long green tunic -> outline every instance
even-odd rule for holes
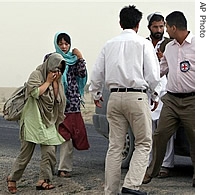
[[[56,128],[55,124],[53,124],[47,128],[45,124],[43,124],[42,120],[38,106],[36,102],[36,98],[39,98],[39,88],[35,88],[31,93],[31,96],[29,96],[27,101],[23,109],[22,115],[20,121],[20,126],[22,131],[21,136],[22,134],[21,139],[38,144],[49,145],[59,145],[66,141],[63,138],[58,132]]]

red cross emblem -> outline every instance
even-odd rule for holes
[[[190,65],[189,61],[182,61],[180,64],[180,70],[183,72],[188,72],[186,71],[190,70]]]

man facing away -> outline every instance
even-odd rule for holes
[[[150,32],[150,36],[146,38],[151,41],[153,45],[159,61],[163,57],[163,53],[165,50],[166,44],[170,42],[171,40],[170,38],[164,37],[164,33],[165,23],[164,18],[160,12],[156,12],[148,15],[147,19],[148,21],[148,28]],[[168,142],[166,151],[165,155],[160,171],[158,175],[158,178],[164,178],[169,176],[169,170],[174,167],[174,136],[172,136]],[[156,110],[152,112],[151,111],[152,117],[152,133],[156,129],[159,121],[160,112],[162,108],[163,103],[160,101]],[[162,87],[160,95],[161,98],[166,92],[166,90],[167,78],[165,74],[161,79],[161,83]],[[150,163],[152,158],[152,153],[151,151],[150,158]]]
[[[182,123],[190,144],[190,151],[192,162],[195,169],[195,38],[190,31],[187,30],[187,21],[183,13],[178,11],[174,11],[166,17],[166,24],[167,32],[171,38],[174,38],[174,40],[167,44],[166,49],[160,63],[161,75],[168,74],[168,80],[166,88],[167,92],[162,98],[163,103],[163,107],[160,114],[159,123],[157,128],[154,133],[153,138],[153,155],[152,160],[146,173],[144,179],[143,183],[146,184],[150,182],[152,178],[158,175],[165,154],[167,143],[171,136],[175,133],[178,128],[180,123]],[[193,175],[193,181],[192,186],[195,187],[195,178]]]
[[[109,124],[109,146],[106,157],[105,166],[105,195],[117,195],[120,190],[122,154],[124,146],[125,140],[129,125],[131,126],[135,139],[135,148],[130,163],[129,169],[125,177],[122,189],[122,194],[130,194],[145,195],[148,193],[139,191],[145,173],[147,168],[152,141],[152,122],[148,98],[146,91],[150,90],[153,103],[153,110],[155,110],[158,104],[158,95],[160,91],[160,69],[158,60],[152,44],[146,39],[137,35],[142,14],[135,6],[126,6],[120,12],[120,25],[123,30],[121,34],[113,38],[106,43],[98,57],[92,71],[90,90],[93,96],[96,107],[101,107],[100,101],[103,101],[102,92],[104,84],[111,92],[108,102],[107,109],[107,117]]]

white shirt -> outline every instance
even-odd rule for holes
[[[154,48],[156,52],[158,52],[158,48],[159,50],[161,44],[165,39],[163,36],[162,39],[158,41]],[[150,36],[149,35],[148,40],[150,40],[152,43],[152,40]]]
[[[158,106],[155,110],[151,112],[152,120],[158,120],[160,116],[160,113],[162,109],[163,103],[161,100],[161,97],[166,94],[167,91],[166,90],[167,79],[165,75],[162,77],[161,76],[161,80],[160,80],[162,88],[161,87],[161,91],[159,95],[160,99]],[[151,110],[153,107],[154,106],[151,106]],[[149,102],[150,104],[150,99]]]
[[[161,98],[158,105],[158,106],[155,110],[151,112],[152,120],[158,120],[160,115],[161,109],[162,111],[163,101],[162,103]],[[162,78],[161,76],[161,80],[160,80],[162,88],[161,89],[159,96],[160,98],[164,95],[165,95],[167,91],[166,92],[167,79],[165,74]],[[159,41],[158,42],[155,46],[154,48],[155,52],[158,52],[158,48],[159,49],[161,44],[165,39],[163,36],[162,39]],[[149,36],[149,40],[152,41],[152,40]],[[149,101],[150,103],[150,98]],[[152,110],[152,105],[151,108]]]
[[[181,45],[175,40],[172,41],[166,45],[166,47],[163,58],[161,58],[160,67],[161,71],[161,75],[162,75],[168,72],[168,77],[167,75],[168,80],[166,88],[166,90],[171,92],[174,93],[187,93],[194,92],[195,90],[195,38],[190,32],[184,41]]]
[[[125,88],[148,89],[153,93],[157,91],[158,95],[161,89],[160,82],[160,68],[158,60],[152,44],[150,41],[138,35],[134,30],[130,29],[126,29],[119,35],[108,41],[103,48],[97,59],[92,71],[91,78],[91,84],[89,89],[92,94],[94,99],[97,100],[100,98],[103,89],[104,83],[108,89],[115,88]],[[153,98],[154,101],[154,95]]]

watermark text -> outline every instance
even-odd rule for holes
[[[202,12],[202,14],[200,16],[200,37],[203,38],[205,37],[206,31],[205,24],[206,26],[206,4],[201,2],[200,3],[200,9]]]

